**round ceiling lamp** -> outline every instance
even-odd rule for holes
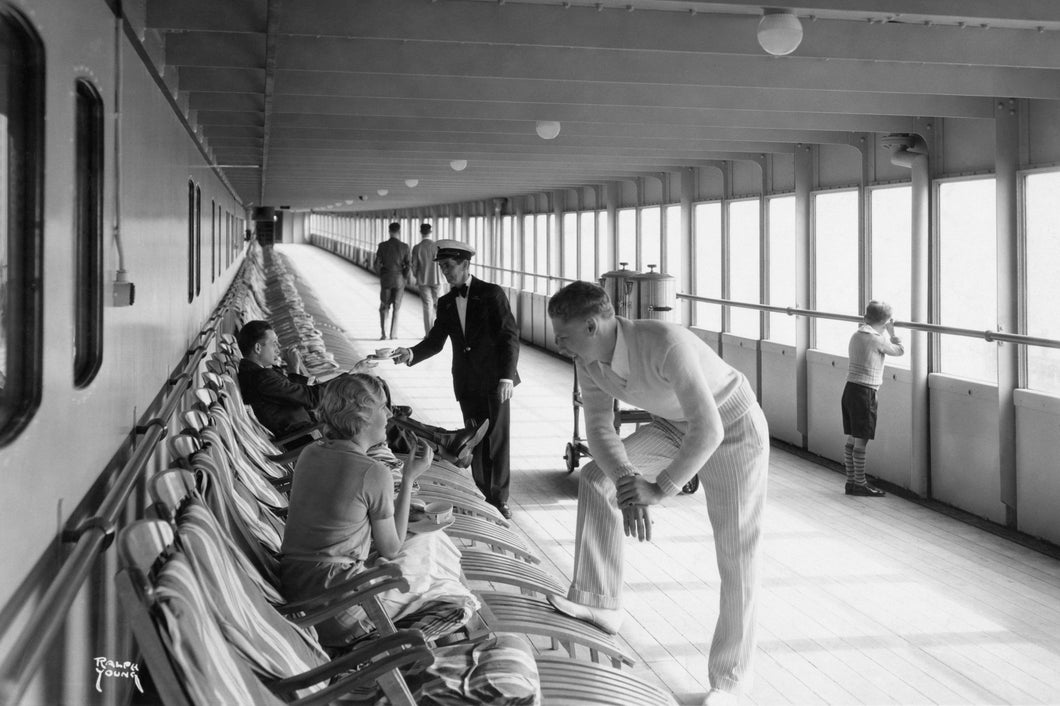
[[[463,171],[468,165],[468,161],[465,159],[458,159],[450,161],[451,168],[455,171]]]
[[[547,120],[545,121],[536,121],[535,129],[539,137],[546,140],[550,140],[554,139],[559,135],[561,128],[560,122],[556,121]]]
[[[406,186],[410,188],[415,188],[419,183],[419,179],[405,179]]]
[[[386,196],[389,192],[388,193],[388,189],[377,189],[377,194],[382,197],[382,196]]]
[[[788,55],[797,49],[803,39],[803,31],[801,23],[796,15],[788,12],[778,11],[768,11],[760,20],[757,31],[757,38],[760,45],[767,53],[776,56]]]

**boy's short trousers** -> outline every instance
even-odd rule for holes
[[[847,382],[843,392],[841,402],[844,434],[861,439],[874,439],[877,419],[877,394],[875,389],[857,383]]]

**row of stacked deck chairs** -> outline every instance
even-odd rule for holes
[[[315,600],[288,604],[278,590],[277,567],[292,469],[278,446],[243,403],[234,377],[239,355],[233,336],[225,334],[207,364],[202,384],[181,416],[185,430],[168,440],[172,454],[185,466],[160,472],[149,485],[159,519],[136,522],[119,536],[119,590],[156,686],[167,704],[315,703],[674,704],[672,696],[619,667],[634,661],[613,636],[553,611],[543,596],[562,592],[561,582],[540,566],[539,558],[476,489],[465,471],[439,460],[418,481],[418,500],[443,500],[454,505],[454,524],[444,531],[461,543],[463,574],[482,605],[474,619],[455,634],[442,616],[416,615],[394,624],[375,596],[394,587],[408,589],[396,566],[388,564],[360,573],[350,584],[330,589]],[[299,345],[313,373],[328,372],[347,351],[332,354],[322,342],[320,313],[309,314],[282,262],[265,263],[256,251],[229,296],[238,303],[233,328],[256,317],[274,321],[283,306],[283,343]],[[330,653],[317,643],[311,625],[346,609],[353,602],[361,605],[377,630],[342,654]],[[523,635],[545,638],[553,649],[543,649]]]

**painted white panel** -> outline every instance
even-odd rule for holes
[[[808,395],[807,447],[811,452],[842,464],[844,446],[846,438],[842,431],[841,396],[846,380],[848,361],[845,357],[810,349],[807,354]],[[870,469],[870,473],[875,475],[874,470]]]
[[[511,287],[502,287],[508,300],[512,313],[518,328],[520,320],[520,305],[521,301],[517,290]]]
[[[690,327],[691,331],[704,341],[717,353],[720,351],[720,334],[716,332],[694,327]]]
[[[111,287],[118,264],[111,234],[114,222],[113,42],[72,41],[70,37],[113,37],[113,19],[96,4],[35,3],[33,17],[46,51],[44,227],[44,310],[43,400],[30,425],[0,453],[0,470],[8,490],[0,496],[0,565],[0,606],[5,603],[38,560],[53,548],[55,535],[125,441],[134,422],[147,408],[230,282],[238,262],[210,283],[210,199],[236,214],[243,212],[209,169],[135,53],[124,47],[122,190],[122,234],[128,279],[136,285],[135,306],[113,308]],[[88,388],[74,390],[72,369],[74,280],[73,265],[73,88],[78,77],[91,81],[103,98],[105,115],[104,254],[104,349],[102,367]],[[186,303],[187,251],[187,180],[193,171],[202,188],[203,220],[202,292],[192,304]]]
[[[998,418],[996,386],[933,373],[929,378],[931,433],[931,463],[932,495],[936,499],[998,523],[1005,522],[1005,508],[999,499],[1000,485],[998,466]]]
[[[545,335],[546,302],[545,295],[539,294],[534,294],[531,296],[532,308],[531,315],[532,325],[530,341],[535,345],[544,347]]]
[[[820,188],[828,188],[855,185],[861,181],[862,156],[860,151],[851,146],[831,144],[821,144],[818,150],[819,177],[818,181]]]
[[[942,168],[946,174],[952,174],[968,172],[992,172],[994,168],[994,121],[982,119],[952,119],[948,118],[943,121]]]
[[[794,155],[790,154],[774,154],[772,157],[772,179],[773,189],[775,192],[794,191]]]
[[[724,179],[721,171],[718,167],[710,166],[697,168],[697,192],[694,200],[715,200],[724,197]]]
[[[544,323],[544,339],[543,344],[546,349],[557,354],[559,350],[554,340],[554,332],[551,319],[547,314],[547,307],[550,297],[543,297],[542,304],[542,308]]]
[[[518,294],[519,308],[519,323],[520,337],[525,341],[529,342],[533,340],[533,321],[532,317],[533,307],[532,299],[533,293],[521,290]]]
[[[1025,533],[1060,544],[1060,461],[1056,456],[1056,441],[1060,436],[1060,398],[1026,390],[1017,390],[1015,396],[1017,435],[1017,482],[1018,528]]]
[[[794,347],[767,341],[760,342],[762,354],[761,387],[759,397],[769,424],[771,436],[800,447],[802,446],[802,435],[797,426],[796,381],[796,363]]]
[[[879,410],[876,437],[868,446],[868,462],[871,474],[906,489],[910,488],[911,449],[913,436],[911,423],[912,413],[912,379],[908,370],[886,366],[884,370],[884,381],[878,393]],[[841,426],[840,412],[837,407],[836,413]]]
[[[725,361],[745,375],[751,384],[757,396],[758,390],[757,359],[757,341],[731,335],[724,332],[721,336],[721,346],[722,356]]]
[[[757,162],[749,161],[733,161],[733,179],[732,194],[744,196],[757,195],[762,194],[762,170]]]
[[[1060,162],[1060,104],[1056,101],[1035,100],[1029,102],[1027,110],[1029,117],[1029,124],[1028,131],[1032,138],[1031,142],[1029,160],[1032,165],[1042,165]]]

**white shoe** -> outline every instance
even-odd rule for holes
[[[702,702],[702,706],[738,706],[739,698],[737,694],[712,688]]]
[[[624,614],[622,610],[598,608],[583,605],[554,594],[547,596],[547,600],[554,608],[561,613],[593,624],[605,632],[613,635],[618,633]]]

